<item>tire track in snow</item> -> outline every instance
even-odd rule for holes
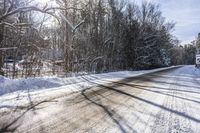
[[[164,133],[192,133],[194,132],[191,127],[191,120],[188,119],[182,116],[179,116],[176,114],[168,111],[162,110],[156,115],[156,118],[154,126],[152,128],[152,132],[161,133],[161,132]],[[184,113],[188,113],[188,108],[187,110],[188,104],[189,103],[176,97],[179,94],[177,90],[181,88],[181,86],[178,86],[177,83],[181,81],[178,77],[172,79],[175,80],[171,84],[169,88],[171,90],[167,93],[170,93],[174,96],[166,96],[165,100],[164,101],[163,106],[177,111],[178,112]],[[183,93],[185,92],[181,92],[182,96],[181,94],[182,98],[184,96]]]

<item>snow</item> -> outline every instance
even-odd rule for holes
[[[20,90],[10,93],[6,93],[0,96],[0,104],[1,112],[4,111],[15,109],[16,106],[21,107],[20,105],[26,106],[26,104],[39,103],[38,101],[52,101],[56,103],[46,103],[27,113],[23,118],[23,124],[19,127],[18,132],[22,131],[37,132],[42,127],[53,132],[63,131],[64,129],[68,131],[79,132],[83,129],[88,129],[83,131],[98,132],[119,132],[120,128],[116,125],[120,125],[121,129],[126,132],[163,132],[199,132],[199,123],[200,119],[199,106],[199,92],[200,70],[193,67],[195,66],[187,66],[164,73],[155,73],[136,80],[124,81],[122,86],[114,83],[110,84],[105,83],[112,83],[109,81],[115,81],[126,78],[164,70],[169,68],[151,70],[147,71],[125,71],[81,76],[77,77],[64,78],[54,77],[42,77],[34,79],[33,78],[27,79],[10,80],[10,82],[18,82],[21,80],[31,84],[30,86],[20,85],[23,87],[28,89],[28,91]],[[104,87],[93,87],[83,92],[81,96],[76,93],[74,95],[70,92],[75,92],[95,85],[94,83],[101,84],[110,87],[115,87],[112,89],[101,89]],[[10,119],[9,114],[4,113],[0,122],[7,121]],[[82,95],[84,95],[94,104],[90,104],[87,100],[82,100]],[[106,115],[106,111],[112,114],[112,118]],[[46,86],[39,81],[48,82]],[[53,82],[59,87],[49,84]],[[39,84],[41,87],[32,87]],[[74,129],[74,124],[79,125]],[[116,120],[118,123],[113,122],[112,119]],[[15,115],[11,113],[12,118]],[[35,111],[38,113],[31,114]]]
[[[11,80],[5,77],[0,75],[0,82],[1,84],[6,83],[10,81]]]
[[[81,76],[64,78],[53,76],[55,77],[42,77],[32,78],[24,79],[26,78],[16,79],[9,79],[2,76],[0,78],[0,107],[4,107],[5,105],[7,106],[5,107],[18,105],[19,102],[21,103],[19,104],[25,104],[29,102],[29,95],[36,98],[36,100],[39,96],[41,101],[41,97],[43,97],[48,96],[54,94],[56,95],[72,93],[91,87],[95,86],[94,82],[99,83],[105,83],[111,81],[117,81],[122,79],[127,78],[138,76],[140,76],[144,74],[155,72],[170,69],[176,67],[174,66],[172,67],[162,68],[150,70],[134,71],[126,71],[112,72],[100,74],[94,74]],[[18,100],[19,96],[22,99]]]
[[[57,76],[51,77],[42,77],[32,78],[24,79],[26,78],[16,79],[9,79],[2,76],[0,76],[0,96],[6,94],[11,93],[17,91],[24,91],[28,90],[31,91],[45,89],[51,89],[63,86],[75,84],[80,83],[89,82],[85,80],[96,80],[100,79],[111,80],[119,80],[125,78],[133,77],[134,76],[138,76],[144,74],[162,70],[168,69],[170,68],[161,68],[159,69],[150,70],[136,71],[124,71],[114,72],[99,74],[94,74],[82,76],[65,78],[55,77]]]

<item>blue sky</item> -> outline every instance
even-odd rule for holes
[[[175,29],[172,33],[181,41],[181,44],[184,44],[189,43],[195,39],[200,31],[200,0],[145,0],[147,1],[151,1],[160,5],[161,11],[163,12],[163,16],[169,21],[172,21],[176,23]],[[134,1],[139,4],[143,1],[141,0],[132,0],[130,1]]]

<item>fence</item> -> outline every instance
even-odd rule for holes
[[[44,65],[36,67],[35,68],[32,64],[26,65],[28,64],[19,66],[19,63],[17,63],[16,62],[15,67],[13,63],[5,63],[4,65],[3,72],[5,77],[12,78],[12,79],[17,78],[22,78],[33,77],[44,76],[61,75],[65,75],[65,74],[64,70],[62,66],[55,65],[51,65],[47,67],[46,64],[44,67]]]

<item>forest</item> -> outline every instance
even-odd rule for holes
[[[41,3],[37,0],[0,0],[0,74],[11,78],[26,77],[24,78],[46,75],[68,75],[77,74],[98,73],[114,71],[129,70],[143,70],[169,66],[174,65],[191,64],[195,64],[196,42],[182,46],[179,41],[172,33],[175,26],[175,22],[168,22],[162,14],[159,5],[151,2],[143,2],[140,6],[136,3],[126,0],[50,0],[45,3]]]

